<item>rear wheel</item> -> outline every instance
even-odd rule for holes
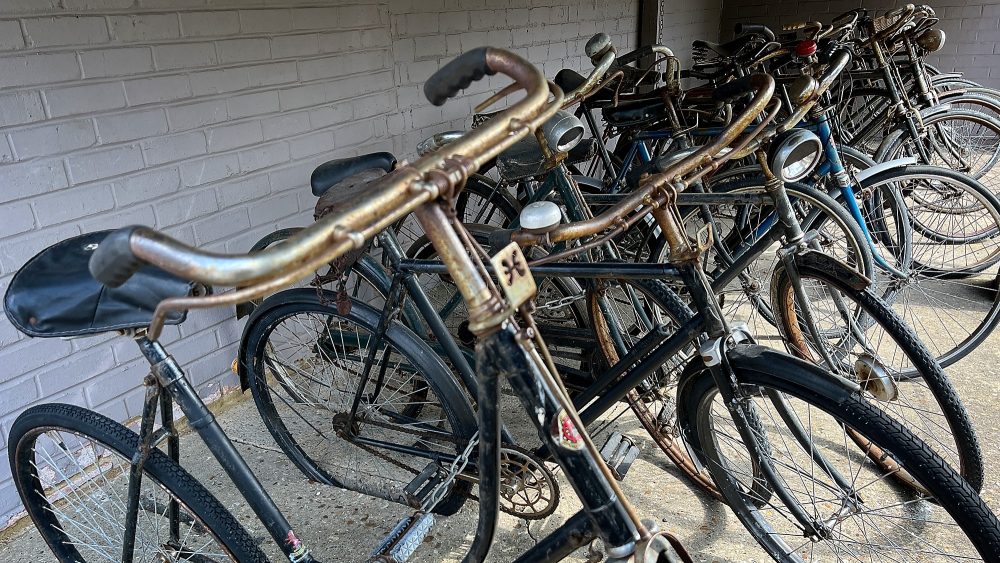
[[[123,549],[131,460],[139,455],[139,436],[121,425],[92,411],[66,404],[45,404],[28,409],[15,420],[9,436],[9,458],[18,492],[29,516],[59,562],[120,561]],[[237,561],[266,562],[267,558],[244,528],[198,481],[158,449],[154,449],[143,467],[134,551],[134,561],[197,562]]]
[[[346,315],[338,312],[328,292],[328,305],[312,289],[274,295],[247,324],[244,348],[240,352],[252,395],[267,428],[287,456],[311,479],[412,506],[412,500],[403,489],[438,456],[454,457],[462,451],[475,430],[472,412],[445,366],[416,336],[399,324],[391,323],[382,337],[378,333],[379,312],[355,301]],[[466,500],[472,484],[457,479],[449,493],[435,508],[439,514],[453,514]]]

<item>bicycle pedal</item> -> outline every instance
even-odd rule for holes
[[[394,563],[403,563],[409,559],[427,536],[434,524],[434,516],[430,513],[418,512],[401,520],[394,528],[370,554],[367,562]]]
[[[409,483],[404,487],[403,492],[408,505],[414,508],[420,508],[425,500],[436,488],[441,482],[443,478],[443,468],[438,462],[431,462]]]
[[[620,481],[624,479],[625,476],[639,455],[640,449],[633,439],[626,436],[618,432],[613,432],[600,451],[602,457],[608,465],[616,479]]]

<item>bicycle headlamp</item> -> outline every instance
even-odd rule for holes
[[[554,152],[565,152],[575,147],[585,137],[585,129],[580,119],[567,111],[560,111],[541,126],[542,131],[550,149]]]
[[[772,141],[768,157],[768,164],[775,175],[784,182],[792,182],[800,180],[811,172],[819,162],[822,152],[822,144],[817,136],[808,130],[800,129],[791,129],[775,137]]]
[[[916,39],[917,44],[930,53],[938,51],[945,45],[946,35],[944,31],[940,29],[929,29],[919,35]]]
[[[802,105],[812,100],[816,93],[819,86],[817,80],[811,76],[805,75],[801,75],[785,87],[788,94],[790,101],[796,105]]]

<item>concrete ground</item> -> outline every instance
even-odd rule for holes
[[[359,561],[397,519],[395,507],[386,502],[307,481],[277,449],[261,422],[249,397],[221,410],[220,421],[300,534],[322,561]],[[732,562],[764,561],[768,559],[728,509],[688,484],[665,458],[649,442],[643,444],[643,453],[622,485],[641,513],[660,522],[662,527],[676,533],[699,561]],[[984,450],[987,471],[984,496],[995,509],[1000,508],[1000,417],[995,406],[1000,396],[1000,380],[994,376],[1000,361],[1000,335],[994,335],[970,357],[949,370],[974,418]],[[254,536],[266,543],[266,534],[202,443],[189,434],[182,440],[183,466],[208,485]],[[568,485],[562,481],[562,500],[555,514],[545,520],[528,523],[503,514],[492,561],[510,561],[542,535],[562,522],[578,506]],[[0,562],[20,563],[53,561],[52,557],[32,526],[7,535],[0,544]],[[460,547],[471,541],[472,530],[461,528],[435,529],[429,541],[435,549],[420,560],[460,561]],[[582,549],[570,561],[599,561],[601,552]],[[274,560],[280,560],[276,551],[271,550]]]

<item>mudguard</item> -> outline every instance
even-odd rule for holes
[[[860,183],[869,178],[888,170],[913,165],[917,163],[917,157],[908,156],[878,163],[856,173],[854,178]]]
[[[853,289],[863,291],[871,285],[872,281],[864,275],[837,258],[831,256],[819,251],[811,249],[806,249],[796,254],[794,260],[800,274],[807,274],[811,273],[823,276],[832,277]],[[780,262],[775,269],[772,280],[777,280],[784,267]],[[774,289],[772,284],[772,300],[775,296],[773,294]]]
[[[755,344],[742,343],[727,349],[726,356],[739,382],[749,384],[756,383],[772,385],[779,389],[800,389],[803,397],[818,395],[830,397],[848,397],[860,393],[861,389],[857,384],[842,377],[835,375],[815,364],[776,350]],[[690,409],[695,406],[693,394],[709,383],[702,380],[712,378],[711,372],[705,367],[700,356],[696,356],[689,361],[680,377],[677,393],[677,419],[682,425],[692,419]],[[682,428],[685,436],[694,429]]]

